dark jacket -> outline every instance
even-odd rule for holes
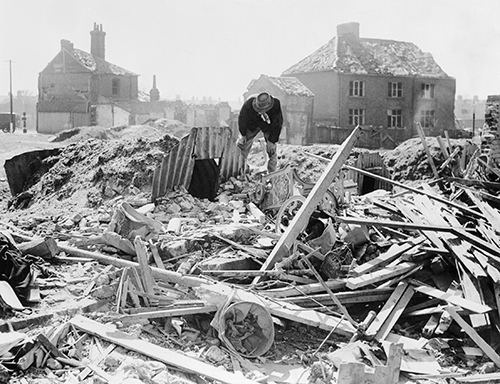
[[[240,132],[242,136],[246,136],[248,132],[254,132],[260,130],[267,136],[270,142],[275,143],[279,140],[280,133],[282,128],[283,119],[280,102],[277,98],[274,98],[274,106],[267,112],[266,112],[270,120],[270,124],[268,124],[261,118],[260,114],[255,111],[252,104],[255,97],[250,97],[243,105],[239,114],[238,123]]]

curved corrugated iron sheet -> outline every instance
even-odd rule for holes
[[[236,146],[236,137],[228,127],[197,127],[191,129],[190,133],[186,135],[180,140],[178,145],[171,149],[163,158],[161,163],[154,172],[152,192],[152,202],[164,195],[169,191],[181,186],[188,189],[191,181],[195,160],[210,159],[219,159],[220,179],[224,181],[238,174],[242,161],[239,151]]]

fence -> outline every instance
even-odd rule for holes
[[[392,149],[401,143],[413,137],[418,137],[412,128],[397,128],[375,127],[370,126],[365,128],[365,133],[360,136],[356,145],[358,147],[370,149],[377,149],[381,148]],[[318,143],[341,144],[350,134],[353,128],[344,128],[321,125],[315,125],[316,135],[318,139]],[[472,133],[462,130],[452,129],[447,131],[450,138],[470,138]],[[433,136],[444,136],[444,130],[433,128],[424,128],[425,135],[430,137]]]

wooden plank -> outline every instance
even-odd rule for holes
[[[389,333],[403,312],[414,293],[414,290],[406,283],[400,283],[396,288],[391,296],[384,305],[366,331],[366,336],[373,336],[378,340],[383,340]]]
[[[421,235],[420,237],[412,239],[402,244],[394,244],[385,252],[373,259],[358,266],[351,271],[355,275],[361,275],[383,267],[395,260],[400,256],[425,240]]]
[[[410,223],[399,221],[378,220],[362,218],[358,218],[342,216],[335,216],[335,221],[343,223],[363,225],[381,226],[388,227],[405,229],[416,230],[428,231],[445,232],[452,232],[453,227],[441,225],[424,224],[416,223]],[[459,227],[458,229],[463,229],[463,227]]]
[[[457,269],[459,276],[463,294],[465,299],[478,303],[485,304],[479,287],[463,267],[459,265]],[[471,314],[469,317],[472,326],[477,329],[479,328],[488,326],[489,324],[488,317],[484,314]]]
[[[454,239],[445,240],[445,244],[447,245],[451,252],[456,258],[475,278],[486,277],[486,273],[481,266],[469,252],[471,245],[467,243],[464,243],[459,239],[454,238]]]
[[[334,294],[316,270],[307,257],[302,257],[302,260],[308,267],[313,273],[316,278],[320,283],[329,295],[332,300],[345,317],[353,326],[357,327],[357,322],[352,318],[347,310],[337,297]]]
[[[149,244],[156,266],[161,269],[165,269],[165,266],[162,260],[158,250],[157,245],[152,242],[152,240],[149,240]]]
[[[428,146],[426,140],[425,134],[421,125],[418,121],[415,125],[416,129],[418,133],[429,163],[432,170],[433,174],[436,179],[439,178],[438,172]]]
[[[360,128],[358,125],[338,149],[331,161],[307,197],[305,201],[282,236],[261,268],[261,270],[267,270],[272,268],[275,263],[279,261],[288,254],[298,236],[305,228],[311,215],[323,198],[326,192],[348,157],[361,132]],[[261,279],[261,277],[256,277],[252,283],[257,284]]]
[[[393,309],[401,298],[405,292],[408,287],[408,283],[400,283],[393,292],[390,297],[384,305],[366,331],[366,334],[374,336],[380,329],[384,323],[390,315]]]
[[[480,210],[493,229],[495,229],[500,232],[500,214],[497,210],[492,207],[487,203],[483,202],[480,197],[478,197],[476,193],[469,189],[464,189],[467,195],[471,200],[476,207]]]
[[[414,293],[413,287],[408,286],[395,307],[392,309],[391,313],[387,319],[382,325],[374,337],[378,340],[384,340],[390,332],[402,314],[412,297]]]
[[[448,200],[444,198],[422,190],[417,189],[402,183],[387,178],[367,171],[362,170],[352,166],[344,165],[343,169],[344,168],[351,170],[364,175],[369,176],[375,179],[387,182],[391,184],[418,194],[425,195],[434,200],[439,201],[449,206],[456,208],[461,211],[467,213],[476,217],[481,217],[482,215],[476,211],[471,209],[466,206]]]
[[[129,320],[146,319],[159,318],[176,317],[188,315],[216,312],[218,308],[214,305],[207,305],[203,306],[199,306],[183,308],[166,309],[162,310],[144,312],[122,316],[118,319],[123,320]]]
[[[283,298],[302,295],[307,295],[325,291],[321,283],[313,283],[310,284],[295,286],[280,288],[268,289],[260,293],[264,296],[274,298]],[[333,291],[339,290],[345,288],[345,280],[329,280],[325,282],[328,286]]]
[[[82,316],[78,315],[70,321],[73,326],[80,330],[98,337],[102,339],[120,346],[126,349],[139,353],[184,371],[216,380],[223,383],[232,384],[236,383],[247,384],[256,384],[256,382],[216,367],[199,360],[176,351],[161,347],[147,341],[140,339],[118,330],[114,327],[109,325],[100,323]]]
[[[410,262],[404,262],[394,266],[388,266],[380,270],[370,273],[355,277],[349,278],[346,281],[346,286],[350,289],[358,289],[365,286],[387,280],[391,278],[396,276],[401,275],[415,268],[417,264]]]
[[[442,153],[445,160],[449,158],[449,154],[448,149],[443,141],[442,137],[441,136],[437,136],[436,138],[437,140]]]
[[[419,224],[424,224],[424,221],[422,215],[417,215],[408,204],[404,203],[401,201],[395,201],[395,204],[407,219],[414,223]],[[444,245],[440,237],[432,230],[427,231],[421,231],[425,236],[437,249],[441,249],[445,250]]]
[[[213,294],[218,294],[222,293],[226,298],[231,296],[233,293],[242,300],[251,301],[260,303],[269,309],[273,315],[323,329],[329,331],[335,328],[335,333],[350,337],[354,334],[355,330],[350,323],[344,320],[312,310],[305,310],[301,307],[274,299],[270,300],[259,294],[250,292],[245,290],[220,283],[214,283],[202,277],[186,276],[176,272],[164,270],[158,268],[152,267],[152,272],[155,277],[169,283],[178,284],[188,287],[205,287],[205,289]],[[87,257],[108,264],[114,265],[120,267],[127,267],[138,268],[138,263],[101,254],[96,252],[86,251],[66,245],[58,244],[59,248],[64,252],[81,257]]]
[[[143,284],[144,286],[144,291],[149,294],[154,294],[154,288],[155,284],[151,268],[148,263],[147,249],[144,242],[141,240],[140,236],[136,236],[134,240],[134,244],[136,252]]]
[[[492,310],[491,307],[478,303],[476,303],[458,296],[450,294],[424,284],[416,280],[410,279],[410,283],[414,286],[415,291],[419,292],[426,295],[445,301],[449,303],[463,308],[475,313],[479,313],[479,314],[488,312]]]
[[[497,190],[495,191],[500,190],[500,182],[492,182],[481,180],[467,179],[451,177],[447,177],[446,180],[449,182],[454,182],[468,186],[479,186],[488,189]]]
[[[500,263],[500,249],[494,245],[462,229],[453,228],[452,231],[455,235],[464,240],[472,244],[486,253],[489,259],[493,259],[498,263]]]
[[[455,322],[459,325],[484,353],[494,362],[496,366],[500,368],[500,357],[490,345],[483,339],[481,337],[452,307],[447,307],[446,310],[451,316]]]
[[[394,290],[393,288],[385,288],[383,289],[371,289],[355,291],[341,292],[334,293],[341,303],[346,304],[355,304],[372,302],[383,301],[388,299]],[[303,306],[304,304],[318,302],[328,305],[332,305],[333,303],[329,294],[318,294],[314,295],[289,297],[281,300]]]
[[[97,366],[116,348],[116,344],[110,344],[100,355],[92,360],[89,364],[91,366]],[[82,381],[91,373],[93,369],[88,366],[78,375],[78,379],[80,382]]]
[[[474,249],[471,253],[472,253],[474,257],[478,262],[486,273],[493,281],[495,283],[500,283],[500,271],[495,267],[488,261],[488,257],[485,254],[478,250]]]

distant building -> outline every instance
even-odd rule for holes
[[[334,126],[345,127],[353,127],[359,124],[412,130],[415,121],[420,121],[423,127],[441,130],[454,128],[455,79],[447,75],[434,60],[431,54],[422,52],[415,44],[408,42],[367,38],[359,38],[359,23],[354,22],[337,25],[337,36],[307,57],[283,72],[282,76],[292,76],[298,78],[314,95],[314,105],[313,118],[316,122],[323,121]]]
[[[280,140],[290,144],[305,144],[314,142],[314,134],[311,129],[312,125],[314,94],[303,84],[296,77],[274,77],[262,75],[259,78],[250,82],[244,95],[245,101],[252,95],[265,91],[278,98],[281,104],[284,122]]]
[[[229,126],[229,122],[231,115],[231,108],[227,102],[219,102],[216,104],[188,104],[186,112],[186,124],[193,127],[212,127]]]
[[[486,100],[479,100],[478,96],[475,96],[471,99],[466,99],[459,95],[458,95],[455,101],[455,117],[457,124],[457,128],[469,130],[472,130],[473,126],[477,129],[482,128],[485,122]]]
[[[107,127],[141,122],[151,118],[160,117],[168,117],[169,110],[159,99],[159,92],[156,86],[156,75],[153,79],[153,87],[150,92],[150,102],[140,101],[138,87],[138,75],[105,60],[105,33],[100,25],[95,24],[91,34],[91,44],[90,53],[74,48],[73,43],[67,40],[61,40],[61,50],[39,75],[38,84],[37,123],[37,131],[43,133],[54,133],[66,129],[80,126],[97,125]]]

